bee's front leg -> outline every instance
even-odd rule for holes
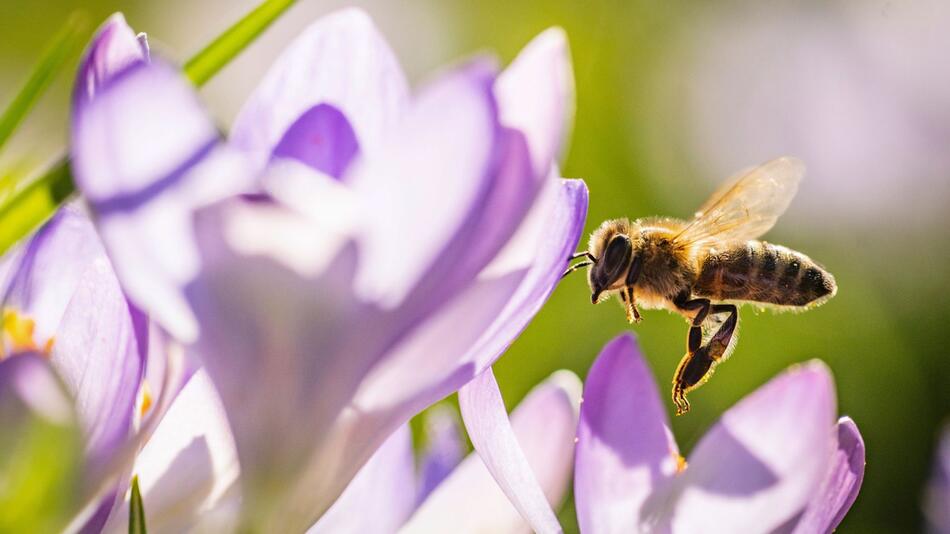
[[[633,286],[626,286],[621,291],[621,296],[625,307],[627,320],[630,324],[639,323],[642,319],[637,308],[635,298],[634,290]]]

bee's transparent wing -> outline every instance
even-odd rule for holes
[[[740,173],[725,183],[700,209],[695,216],[674,239],[677,244],[684,247],[705,241],[726,241],[755,239],[768,231],[787,208],[798,189],[799,182],[804,174],[804,164],[796,158],[781,157],[749,170]]]

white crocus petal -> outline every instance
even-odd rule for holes
[[[569,50],[565,32],[559,28],[551,28],[534,38],[499,77],[495,86],[495,94],[498,100],[500,120],[503,125],[520,130],[526,136],[531,153],[535,174],[538,179],[544,178],[560,152],[564,149],[574,112],[574,82]]]
[[[200,523],[204,514],[213,509],[235,484],[239,473],[239,467],[233,441],[223,407],[211,381],[203,371],[198,371],[183,388],[136,459],[133,473],[138,476],[149,532],[162,533],[182,532]],[[128,531],[128,497],[109,520],[104,531],[118,533]]]
[[[511,430],[530,467],[529,477],[536,477],[546,499],[546,506],[559,504],[567,492],[573,458],[574,434],[581,388],[579,379],[570,372],[560,371],[534,389],[514,411],[511,417]],[[531,531],[529,525],[506,496],[490,473],[479,454],[472,453],[431,493],[402,530],[403,534],[438,532],[479,533],[518,533]]]
[[[459,390],[459,403],[463,419],[474,447],[503,491],[535,531],[542,534],[560,532],[561,528],[512,430],[500,392],[490,368]]]
[[[339,498],[312,528],[308,529],[308,534],[354,534],[395,532],[413,512],[416,503],[415,492],[415,470],[411,431],[408,425],[404,425],[391,436],[356,475]]]

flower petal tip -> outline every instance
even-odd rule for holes
[[[74,89],[74,101],[79,102],[93,98],[103,85],[129,67],[148,59],[147,48],[128,24],[122,12],[117,12],[108,18],[97,31],[83,57],[80,64]]]
[[[568,370],[557,370],[543,383],[555,389],[564,396],[564,401],[573,409],[575,420],[578,415],[583,391],[583,384],[579,377],[573,372]]]

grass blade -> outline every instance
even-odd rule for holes
[[[196,86],[200,86],[204,84],[226,65],[255,39],[281,15],[294,4],[296,0],[265,0],[255,9],[219,36],[185,64],[184,71]]]
[[[46,47],[41,58],[35,66],[26,82],[14,97],[10,104],[0,117],[0,150],[60,71],[67,60],[71,58],[80,45],[80,39],[87,24],[84,17],[78,14],[74,14],[67,21]]]

